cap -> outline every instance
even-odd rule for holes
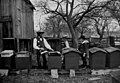
[[[43,31],[38,31],[35,33],[39,34],[43,34],[45,32]]]

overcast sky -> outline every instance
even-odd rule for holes
[[[39,27],[39,23],[40,21],[41,25],[45,25],[43,24],[45,21],[45,17],[48,17],[46,15],[42,15],[41,17],[41,11],[38,12],[37,10],[40,10],[36,8],[36,10],[34,12],[34,27],[35,31],[38,31],[40,26]],[[38,1],[41,1],[39,0],[29,0],[31,1],[33,5]],[[117,26],[116,25],[112,25],[116,23],[112,23],[111,27]],[[104,1],[102,0],[97,0],[100,1]],[[117,27],[119,27],[118,24]],[[55,6],[54,4],[53,6]],[[36,11],[37,11],[37,12],[36,13]]]

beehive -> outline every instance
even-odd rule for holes
[[[105,68],[106,62],[106,51],[100,48],[94,47],[92,48],[90,48],[89,51],[89,64],[92,69],[98,69]]]

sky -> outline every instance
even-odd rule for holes
[[[48,16],[44,15],[41,15],[41,11],[39,9],[40,8],[36,8],[36,10],[34,12],[34,27],[35,31],[38,31],[39,29],[39,25],[40,23],[43,27],[44,24],[43,23],[45,22],[45,18]],[[36,3],[41,0],[29,0],[31,1],[34,6],[35,4]],[[54,9],[55,7],[55,3],[53,6],[53,3],[49,3],[51,8]],[[38,10],[40,11],[38,13],[37,9]],[[74,0],[76,1],[78,0]]]
[[[36,7],[36,10],[34,10],[34,30],[36,31],[40,30],[40,28],[39,24],[42,26],[44,26],[45,19],[47,16],[42,14],[41,16],[41,12],[38,7],[37,9]],[[37,2],[41,0],[29,0],[31,1],[33,5]],[[114,24],[116,23],[113,23],[113,24],[109,26],[113,27],[117,25],[113,25]],[[55,5],[50,6],[53,8],[54,8]],[[38,9],[39,11],[40,12],[37,11]],[[117,27],[119,27],[118,25]],[[101,0],[101,1],[102,1],[103,0]]]
[[[40,30],[40,28],[39,23],[42,27],[44,22],[45,22],[45,18],[48,17],[40,12],[42,11],[38,8],[36,7],[35,6],[36,10],[34,10],[34,30],[36,31]],[[29,0],[31,1],[34,6],[36,2],[40,1],[41,0]],[[40,11],[37,11],[38,10]]]

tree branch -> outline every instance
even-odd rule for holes
[[[68,0],[67,0],[66,5],[66,14],[68,17]]]
[[[80,19],[76,22],[74,26],[77,27],[77,26],[87,13],[92,11],[93,10],[97,8],[101,8],[100,7],[102,8],[106,6],[110,1],[106,2],[105,4],[101,6],[96,6],[92,7],[90,6],[94,3],[92,2],[90,3],[86,11],[82,14]],[[92,0],[94,1],[96,0]],[[90,7],[91,7],[91,8],[90,9]]]
[[[72,2],[70,4],[71,9],[69,15],[71,17],[73,12],[74,0],[72,0]]]

